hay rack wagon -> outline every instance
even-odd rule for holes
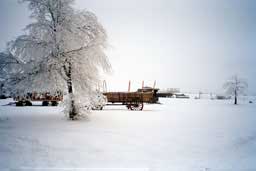
[[[131,83],[129,80],[128,91],[129,92],[107,92],[106,89],[106,83],[104,80],[103,85],[103,91],[105,88],[105,91],[103,93],[104,97],[105,95],[107,99],[107,105],[124,105],[130,110],[143,110],[144,106],[144,103],[148,103],[152,104],[154,103],[158,103],[158,98],[156,94],[159,89],[154,88],[155,86],[155,82],[153,88],[149,87],[144,87],[144,81],[142,84],[142,88],[134,92],[130,92],[130,89]]]

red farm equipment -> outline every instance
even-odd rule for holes
[[[51,104],[51,106],[57,106],[60,101],[63,101],[63,95],[61,91],[56,91],[56,92],[52,94],[48,92],[44,93],[39,93],[35,92],[31,93],[28,93],[24,95],[18,95],[13,98],[16,102],[16,106],[32,106],[32,101],[37,101],[37,102],[41,101],[42,102],[42,106],[49,106],[47,105]]]

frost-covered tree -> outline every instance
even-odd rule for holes
[[[26,26],[24,35],[19,36],[16,40],[12,41],[8,44],[8,49],[19,63],[16,68],[12,68],[12,75],[14,75],[15,84],[12,84],[12,88],[16,90],[17,93],[21,93],[34,91],[41,92],[53,92],[57,90],[62,90],[66,95],[66,111],[70,118],[74,119],[85,112],[84,110],[90,109],[94,104],[95,98],[98,94],[93,87],[98,81],[98,76],[99,70],[107,71],[110,67],[109,63],[104,51],[106,44],[106,32],[94,14],[85,10],[79,11],[72,8],[73,0],[22,0],[22,2],[27,2],[30,10],[32,11],[31,17],[33,22]]]
[[[8,92],[8,95],[12,90],[12,87],[22,78],[19,78],[22,74],[23,73],[21,69],[22,65],[23,67],[23,62],[19,60],[19,59],[15,57],[9,52],[1,52],[0,55],[0,81],[2,81],[4,86],[1,88]]]
[[[240,78],[236,75],[232,77],[230,77],[232,78],[228,80],[223,86],[223,87],[226,91],[227,94],[234,96],[234,104],[236,105],[238,103],[237,100],[239,95],[245,94],[245,92],[248,87],[248,85],[245,79]]]

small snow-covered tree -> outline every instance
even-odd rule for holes
[[[239,95],[245,94],[245,92],[248,87],[248,85],[245,79],[240,78],[236,75],[232,77],[230,77],[232,78],[228,80],[223,86],[223,87],[226,91],[227,94],[234,96],[234,103],[236,106],[238,100],[237,100]]]
[[[32,12],[31,16],[33,23],[29,24],[25,29],[25,34],[20,36],[15,40],[8,43],[8,49],[19,63],[11,75],[15,75],[15,84],[12,84],[12,88],[16,90],[17,93],[21,93],[34,91],[43,92],[53,92],[57,90],[61,90],[67,94],[66,107],[66,111],[70,118],[74,119],[86,110],[94,106],[94,98],[97,93],[92,86],[97,83],[99,70],[102,69],[106,72],[110,67],[110,65],[104,51],[106,44],[106,32],[94,14],[85,10],[79,11],[72,8],[73,0],[21,0],[28,3],[29,8]]]

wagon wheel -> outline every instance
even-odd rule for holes
[[[126,105],[127,109],[131,110],[131,104],[128,104]]]
[[[141,110],[143,110],[144,104],[142,103],[138,103],[134,104],[130,104],[130,108],[127,109],[134,110],[138,110],[136,111]]]
[[[16,106],[24,106],[26,104],[22,102],[24,101],[18,101],[17,103],[16,101]]]
[[[47,101],[43,101],[42,104],[42,106],[48,106],[49,104],[49,102]]]
[[[52,101],[51,104],[53,106],[58,106],[58,102],[56,101]]]

